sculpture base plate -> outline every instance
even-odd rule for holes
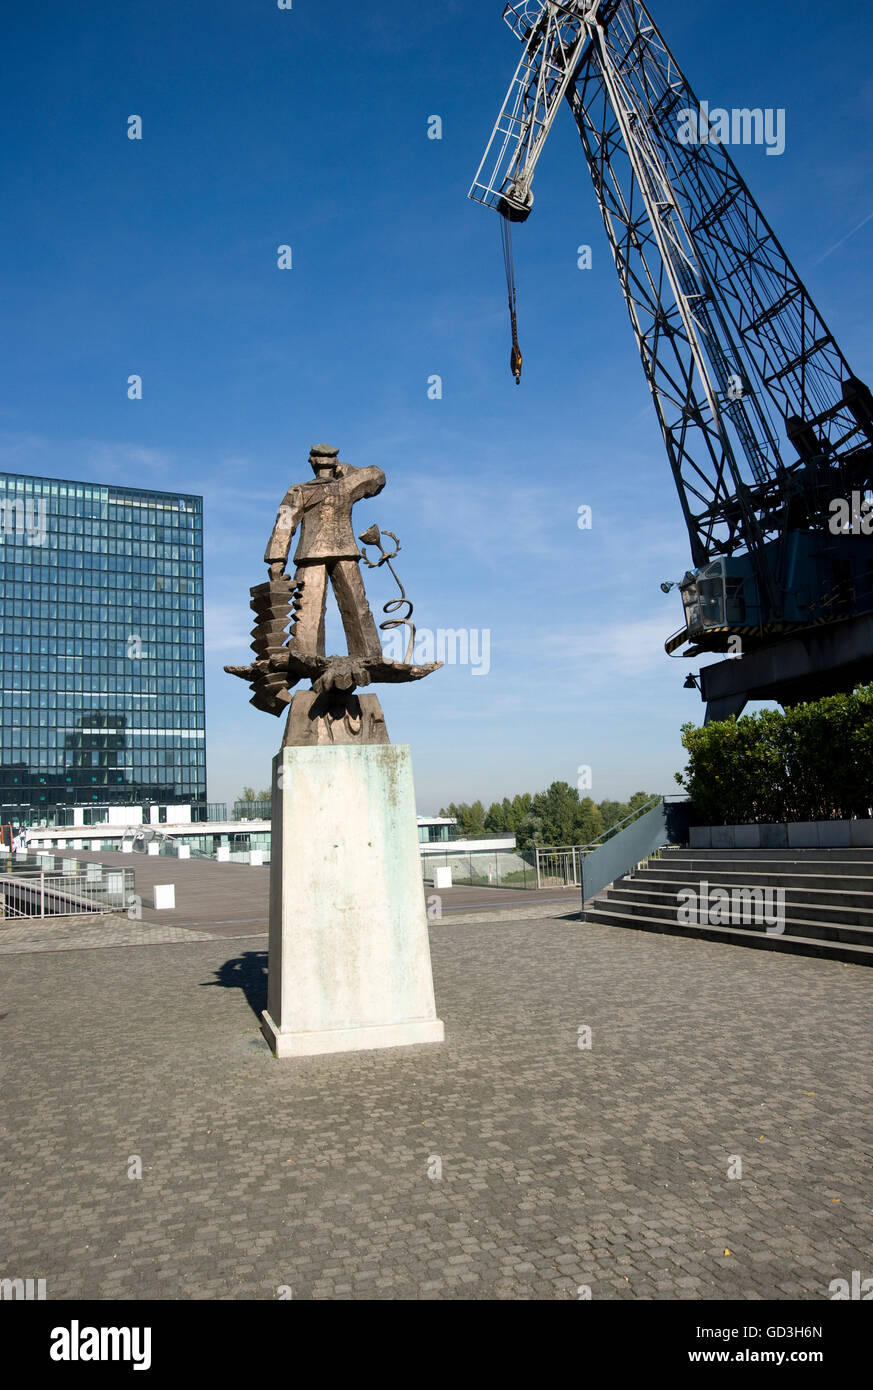
[[[426,1020],[357,1028],[304,1033],[281,1032],[266,1009],[262,1015],[261,1030],[276,1058],[311,1056],[341,1052],[363,1051],[427,1043],[442,1043],[446,1037],[442,1020]]]
[[[296,693],[291,702],[282,747],[307,746],[324,746],[358,744],[390,744],[381,703],[375,694],[333,691],[326,695],[318,695],[312,690]]]

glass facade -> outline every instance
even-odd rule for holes
[[[0,701],[0,817],[3,823],[56,823],[64,806],[147,802],[204,804],[206,797],[203,626],[202,497],[16,475],[0,472]]]
[[[425,844],[452,840],[460,837],[460,832],[456,824],[438,821],[431,823],[423,823],[419,817],[418,830],[419,842]]]

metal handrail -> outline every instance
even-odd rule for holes
[[[546,876],[551,877],[562,877],[567,880],[569,868],[568,860],[572,865],[572,883],[577,886],[581,880],[581,868],[583,861],[588,855],[601,848],[611,839],[664,801],[661,795],[653,795],[647,802],[610,827],[586,845],[536,847],[535,853],[536,857],[537,888],[542,888],[543,867],[546,866]],[[565,866],[556,874],[549,874],[548,859],[565,859]]]
[[[669,843],[673,832],[666,798],[658,798],[654,805],[624,828],[620,834],[603,843],[582,859],[580,876],[583,904],[601,892],[604,887],[621,877]]]
[[[612,826],[600,836],[585,846],[581,848],[581,852],[590,852],[599,847],[614,834],[641,817],[665,799],[660,795],[653,795],[645,804],[639,807],[621,821]]]
[[[61,916],[112,914],[122,911],[135,887],[133,870],[103,870],[100,879],[80,872],[12,874],[0,875],[0,926],[9,921]],[[109,878],[120,879],[120,888],[107,882]],[[47,911],[47,899],[52,905]]]
[[[611,836],[646,813],[666,798],[659,794],[653,796],[644,804],[633,811],[620,821],[611,826],[592,841],[585,845],[549,846],[536,847],[540,852],[556,854],[573,852],[586,853],[598,848]]]

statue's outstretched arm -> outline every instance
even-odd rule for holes
[[[386,484],[386,478],[384,472],[378,467],[359,468],[349,465],[341,465],[343,472],[342,476],[346,479],[350,498],[353,503],[365,497],[374,497],[382,491]]]

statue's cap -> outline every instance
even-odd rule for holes
[[[310,458],[337,458],[340,449],[324,444],[318,444],[311,449],[310,454]]]

